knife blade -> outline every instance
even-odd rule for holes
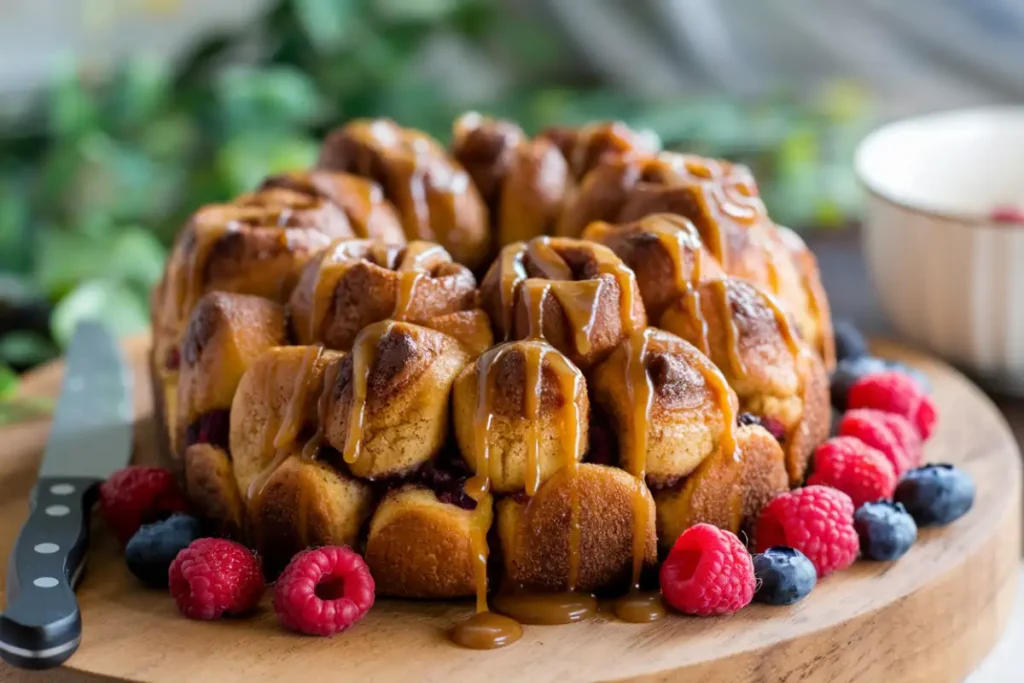
[[[30,513],[12,550],[6,588],[7,610],[0,615],[0,658],[13,665],[30,669],[44,669],[59,666],[75,652],[81,640],[81,617],[73,591],[85,562],[92,508],[98,496],[99,485],[116,470],[127,465],[131,456],[133,409],[131,372],[115,339],[98,323],[81,323],[76,330],[67,355],[66,370],[38,480],[30,499]]]

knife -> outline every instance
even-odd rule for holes
[[[98,323],[81,323],[75,331],[67,356],[66,373],[36,485],[31,495],[29,515],[15,543],[6,582],[7,610],[0,615],[0,657],[12,665],[29,669],[44,669],[59,666],[75,652],[81,640],[81,617],[73,590],[84,568],[92,508],[98,497],[99,485],[116,470],[127,465],[131,456],[133,409],[131,375],[115,339]]]

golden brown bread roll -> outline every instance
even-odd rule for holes
[[[489,208],[497,239],[495,248],[553,232],[565,200],[574,185],[566,157],[554,142],[545,138],[528,139],[518,125],[509,121],[482,116],[475,112],[469,112],[456,120],[453,128],[452,155],[468,169]]]
[[[463,370],[455,382],[452,398],[455,434],[461,453],[483,487],[502,493],[526,490],[532,493],[557,470],[581,458],[588,445],[589,400],[583,373],[563,355],[543,341],[531,340],[504,344],[493,348]]]
[[[311,546],[332,545],[356,546],[366,521],[373,512],[374,495],[369,485],[344,473],[323,461],[306,458],[298,451],[293,451],[273,471],[259,489],[248,496],[252,546],[262,555],[265,573],[272,578],[283,569],[295,554]]]
[[[309,171],[293,171],[269,177],[264,182],[261,189],[282,188],[332,202],[343,211],[349,222],[353,238],[372,239],[391,244],[403,244],[406,240],[402,224],[392,205],[386,200],[382,188],[374,181],[354,175],[314,169]]]
[[[632,572],[635,515],[643,514],[643,563],[651,566],[657,559],[654,503],[646,487],[629,474],[615,467],[584,463],[580,465],[574,481],[570,479],[567,469],[561,469],[546,481],[532,498],[518,496],[501,498],[497,504],[497,528],[501,543],[504,574],[511,585],[533,590],[558,591],[573,588],[587,593],[600,589],[623,589],[629,586]],[[575,521],[579,530],[578,542],[571,531]]]
[[[605,121],[587,124],[577,128],[553,127],[541,132],[539,139],[549,139],[558,146],[569,163],[572,173],[577,179],[581,179],[591,170],[601,164],[624,156],[649,155],[657,152],[661,146],[661,141],[653,131],[635,131],[620,121]]]
[[[231,458],[226,449],[203,441],[186,447],[184,456],[185,489],[193,514],[212,525],[219,534],[241,541],[246,540],[247,512],[245,502],[239,492],[233,475]]]
[[[732,451],[735,441],[735,423],[738,407],[737,397],[717,367],[691,344],[670,333],[653,328],[635,333],[616,348],[606,360],[594,369],[591,379],[592,395],[618,436],[619,466],[636,475],[643,476],[653,487],[663,486],[691,473],[711,454],[720,450]]]
[[[717,160],[666,152],[654,156],[620,156],[598,165],[584,180],[579,191],[565,204],[556,234],[578,236],[594,220],[622,223],[638,220],[653,213],[673,213],[689,219],[697,229],[706,248],[728,275],[751,281],[779,298],[793,317],[799,331],[831,368],[833,361],[830,314],[825,300],[815,259],[794,236],[776,228],[769,219],[749,170],[742,166]]]
[[[238,385],[244,373],[267,349],[286,342],[284,311],[281,306],[266,299],[245,295],[213,292],[202,297],[192,312],[182,345],[181,364],[174,404],[172,440],[174,452],[182,454],[185,447],[200,440],[198,420],[205,415],[230,409]]]
[[[499,336],[508,339],[543,338],[564,354],[576,365],[585,370],[605,357],[623,339],[636,330],[646,326],[646,316],[634,275],[609,248],[582,240],[543,237],[505,247],[484,278],[480,290],[484,308],[488,313]]]
[[[456,337],[476,355],[492,344],[489,319],[479,307],[479,296],[474,276],[466,267],[453,262],[450,255],[439,245],[427,242],[415,241],[403,246],[363,240],[338,241],[311,261],[302,274],[289,302],[290,320],[294,337],[302,343],[321,343],[336,349],[350,349],[358,333],[368,325],[386,319],[403,320],[434,328]]]
[[[657,531],[659,547],[668,550],[685,529],[699,523],[708,523],[738,534],[757,517],[762,507],[775,496],[789,489],[782,449],[772,435],[759,426],[744,426],[737,430],[736,451],[731,453],[720,448],[704,460],[694,472],[671,487],[655,490],[653,495],[657,510]]]
[[[692,296],[682,298],[666,310],[660,321],[663,328],[691,342],[709,356],[722,371],[739,398],[741,410],[780,423],[784,429],[789,473],[794,485],[800,484],[813,448],[829,435],[828,401],[823,387],[827,384],[823,363],[798,336],[788,316],[772,296],[750,283],[740,280],[728,279],[704,283],[695,289]]]
[[[487,550],[487,536],[493,520],[493,504],[490,496],[485,496],[469,510],[439,501],[435,493],[426,488],[407,486],[389,492],[380,503],[370,523],[365,558],[374,576],[377,591],[382,595],[405,597],[441,599],[472,596],[476,593],[481,561],[486,572]]]
[[[707,280],[720,279],[726,276],[717,261],[707,251],[694,225],[686,218],[673,214],[651,214],[632,223],[614,224],[598,221],[590,224],[583,233],[583,239],[601,243],[613,250],[635,274],[649,319],[656,320],[665,308],[680,298],[688,288]]]
[[[320,168],[357,174],[377,181],[384,189],[385,195],[396,207],[409,240],[426,240],[439,242],[460,262],[473,269],[483,266],[491,251],[487,209],[468,174],[444,149],[436,140],[421,132],[401,127],[387,119],[361,119],[352,121],[329,134],[324,143],[318,164]]]
[[[456,377],[470,360],[468,352],[454,339],[436,331],[407,323],[384,321],[366,327],[355,340],[352,353],[341,358],[324,391],[325,410],[321,417],[325,441],[341,454],[349,470],[356,476],[369,480],[406,474],[433,458],[441,449],[448,434],[449,414],[449,394]]]

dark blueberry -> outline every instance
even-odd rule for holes
[[[744,412],[739,415],[737,419],[738,426],[743,426],[756,425],[760,426],[762,422],[760,417],[752,413]]]
[[[917,524],[902,504],[885,501],[864,503],[855,513],[854,524],[860,540],[860,551],[865,558],[880,561],[894,561],[903,556],[917,539]]]
[[[835,350],[837,360],[860,357],[869,355],[867,341],[861,333],[851,321],[836,321],[834,325]]]
[[[180,551],[202,536],[201,526],[198,520],[190,516],[182,514],[175,514],[165,520],[142,526],[129,541],[125,550],[125,557],[129,570],[146,585],[155,588],[166,588],[168,584],[168,571],[171,563]]]
[[[798,550],[784,546],[774,546],[752,557],[758,587],[754,597],[755,601],[775,605],[788,605],[797,602],[809,594],[816,584],[817,574],[815,567],[807,557]]]
[[[975,494],[975,484],[966,472],[950,464],[931,464],[906,472],[897,486],[893,499],[903,504],[919,526],[945,525],[964,515],[973,505]]]

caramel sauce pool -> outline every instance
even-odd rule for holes
[[[572,591],[555,593],[545,593],[514,590],[500,592],[493,597],[492,602],[496,610],[524,624],[541,625],[553,625],[573,623],[595,615],[599,609],[596,598],[590,594]]]
[[[501,648],[516,642],[521,638],[523,631],[520,623],[508,617],[488,611],[477,613],[467,620],[462,622],[456,626],[451,635],[452,640],[456,644],[470,649],[487,650]]]

